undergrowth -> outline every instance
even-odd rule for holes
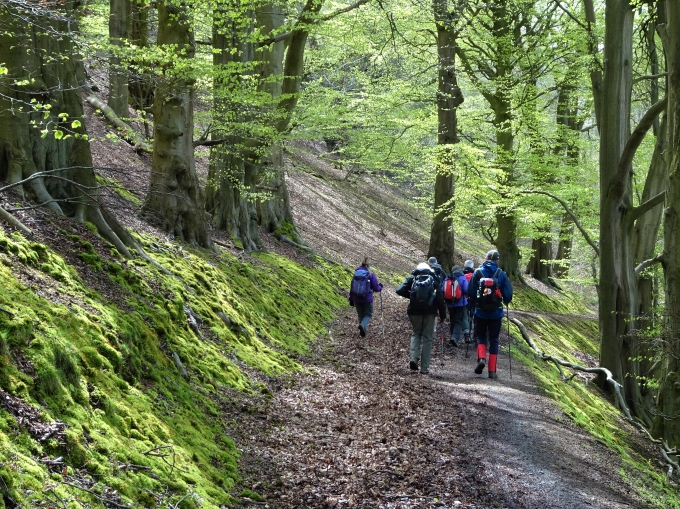
[[[36,440],[10,413],[0,408],[0,507],[33,507],[62,498],[101,507],[104,485],[136,507],[154,507],[183,500],[179,507],[215,508],[233,501],[230,493],[237,478],[238,451],[225,432],[225,418],[211,396],[225,386],[243,391],[258,391],[246,373],[252,368],[270,376],[301,369],[294,357],[305,352],[345,300],[336,290],[350,278],[343,268],[318,260],[311,269],[274,254],[260,253],[245,261],[228,253],[216,254],[189,250],[148,237],[139,239],[160,263],[174,274],[165,275],[142,259],[127,260],[101,256],[88,241],[71,236],[83,250],[78,256],[102,278],[111,279],[119,296],[114,303],[90,288],[77,269],[49,247],[0,231],[0,388],[42,411],[45,422],[63,420],[68,426],[63,444],[54,439]],[[93,494],[71,487],[73,477],[97,480]],[[50,469],[40,458],[63,458],[64,466]],[[203,323],[197,331],[189,327],[187,311]],[[183,378],[174,359],[175,353],[190,376]],[[20,282],[14,273],[23,273],[28,284]]]
[[[553,365],[540,360],[524,341],[519,334],[511,330],[514,338],[513,356],[517,356],[522,362],[531,368],[539,385],[559,406],[572,421],[619,455],[623,461],[624,467],[621,471],[622,479],[633,485],[638,493],[651,507],[665,508],[680,508],[677,491],[669,485],[665,477],[646,459],[642,458],[632,450],[629,427],[625,426],[619,412],[596,385],[578,377],[565,383],[558,369]],[[548,354],[582,365],[584,355],[596,360],[599,354],[598,326],[597,320],[579,316],[557,317],[521,316],[520,320],[527,326],[539,348]],[[558,298],[548,297],[532,289],[520,288],[513,299],[514,307],[524,310],[528,303],[531,310],[562,314],[568,313],[583,314],[583,307],[574,296],[565,295]]]

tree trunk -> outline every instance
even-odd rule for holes
[[[668,107],[667,111],[668,131],[668,185],[666,193],[666,206],[663,216],[664,234],[663,265],[665,284],[665,320],[664,337],[666,344],[661,370],[663,375],[659,392],[657,411],[653,432],[667,442],[670,447],[680,447],[680,278],[680,191],[680,6],[676,1],[666,2],[667,22],[665,26],[668,47],[664,48],[666,52],[668,77]]]
[[[628,163],[623,174],[619,169],[621,157],[630,132],[630,119],[632,76],[632,50],[633,12],[628,0],[606,0],[606,9],[604,57],[605,64],[600,125],[600,244],[599,319],[601,340],[600,355],[600,366],[609,369],[616,380],[623,385],[623,393],[632,412],[638,414],[639,390],[635,376],[624,376],[628,373],[635,375],[638,371],[635,361],[627,360],[636,355],[634,347],[635,340],[630,333],[636,326],[637,297],[632,246],[632,224],[626,214],[632,210],[632,169]]]
[[[195,170],[193,141],[194,123],[193,117],[194,99],[193,84],[182,75],[174,76],[172,66],[166,68],[166,78],[156,89],[153,107],[155,137],[150,188],[142,210],[147,218],[183,241],[206,247],[211,245],[204,213],[204,199]],[[158,2],[159,23],[158,46],[176,46],[176,59],[191,59],[194,55],[194,37],[191,24],[184,8],[167,2]]]
[[[434,212],[430,235],[428,256],[435,256],[446,271],[453,267],[455,242],[452,216],[454,209],[455,178],[453,145],[459,141],[457,134],[457,107],[464,102],[462,93],[457,84],[457,77],[455,71],[455,61],[456,43],[452,15],[448,10],[446,0],[433,0],[434,17],[437,30],[438,70],[438,83],[437,100],[438,122],[437,173],[434,194]]]
[[[125,43],[129,35],[130,19],[130,0],[110,0],[109,31],[109,42],[113,47],[109,62],[109,86],[108,105],[120,119],[124,119],[129,117],[128,106],[128,85],[127,72],[121,66],[120,49]]]
[[[153,106],[154,86],[148,74],[137,66],[144,65],[140,62],[135,62],[134,58],[128,70],[128,90],[130,103],[136,111],[143,111]],[[130,19],[129,38],[130,44],[135,46],[142,51],[150,46],[149,35],[149,26],[150,22],[149,15],[150,10],[147,7],[147,2],[140,0],[128,0],[130,7]],[[144,125],[146,138],[151,138],[151,133],[149,127],[149,122],[144,121]]]
[[[526,272],[531,275],[534,279],[544,282],[548,282],[548,278],[551,277],[552,244],[550,241],[551,232],[549,227],[543,227],[538,229],[537,235],[532,241],[532,256],[528,265]]]
[[[30,177],[38,172],[48,171],[53,178],[34,178],[28,186],[35,199],[55,212],[75,217],[80,221],[89,221],[96,225],[100,233],[125,256],[131,256],[125,244],[132,245],[132,241],[123,229],[109,221],[103,212],[93,169],[89,143],[83,137],[86,133],[80,88],[84,76],[81,57],[76,52],[73,36],[78,27],[74,2],[65,2],[54,10],[27,11],[8,4],[0,12],[0,61],[9,71],[0,81],[0,176],[14,183]],[[72,134],[69,138],[57,139],[54,133],[58,130],[62,134]],[[38,107],[31,100],[50,106],[49,109]],[[59,118],[60,113],[67,113],[68,119]]]
[[[258,234],[257,213],[253,200],[248,200],[248,194],[255,185],[252,171],[247,173],[245,164],[246,152],[244,136],[229,135],[227,143],[215,146],[211,150],[208,184],[206,188],[206,208],[212,216],[212,223],[214,227],[227,230],[236,242],[240,242],[247,251],[258,249],[260,243]],[[225,131],[229,132],[231,126],[245,123],[251,120],[232,98],[234,87],[242,86],[239,80],[243,70],[237,66],[241,63],[253,62],[254,57],[252,43],[246,43],[247,29],[240,26],[223,11],[219,10],[214,12],[213,33],[214,94],[213,107],[213,118],[217,125],[224,126]],[[218,133],[212,138],[223,139],[225,135]]]

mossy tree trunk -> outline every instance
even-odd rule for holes
[[[112,52],[109,62],[109,84],[108,105],[119,118],[123,119],[129,116],[128,107],[128,79],[126,70],[121,67],[120,48],[126,44],[129,34],[131,5],[129,0],[110,0],[109,29],[109,42],[112,47]]]
[[[253,120],[233,98],[235,87],[241,86],[239,78],[243,70],[242,65],[254,61],[253,44],[245,41],[248,29],[240,24],[224,10],[219,9],[214,12],[212,41],[213,45],[214,85],[213,117],[218,126],[227,126],[228,138],[219,130],[212,136],[214,142],[227,141],[212,147],[211,151],[208,184],[206,188],[206,208],[211,215],[213,227],[226,230],[236,240],[240,241],[245,249],[250,251],[259,248],[257,213],[254,201],[248,198],[248,193],[255,187],[254,172],[246,172],[245,161],[249,150],[246,146],[246,132],[237,132],[238,126],[246,125]],[[228,2],[224,7],[234,6],[233,2]]]
[[[133,59],[129,67],[128,74],[128,90],[130,103],[135,110],[145,110],[153,105],[154,86],[147,70],[139,67],[140,63]],[[135,46],[142,51],[151,44],[149,36],[151,20],[149,15],[151,10],[147,8],[147,3],[143,0],[129,0],[130,15],[129,38],[130,44]],[[147,137],[149,137],[148,123],[145,123]]]
[[[152,222],[184,241],[206,247],[211,245],[204,208],[204,197],[195,171],[193,138],[194,126],[194,96],[193,81],[185,76],[186,70],[175,71],[170,61],[164,70],[163,79],[158,80],[153,104],[154,126],[154,148],[149,192],[142,209],[143,214]],[[177,59],[193,59],[195,51],[193,30],[185,7],[168,2],[158,2],[158,45],[174,49]]]
[[[454,144],[460,142],[457,133],[457,109],[463,102],[463,95],[457,84],[455,68],[456,42],[455,36],[454,15],[446,0],[433,0],[433,11],[437,34],[438,73],[437,110],[438,115],[437,152],[437,172],[434,193],[434,212],[430,235],[428,256],[435,256],[446,271],[451,270],[454,262],[455,239],[452,216],[454,211],[455,174],[455,157],[453,151]]]
[[[25,9],[20,4],[6,5],[0,12],[0,61],[9,71],[0,81],[0,176],[15,184],[40,172],[50,172],[43,178],[32,178],[25,187],[37,201],[57,213],[62,213],[96,225],[100,233],[125,256],[131,256],[126,246],[135,245],[129,236],[102,207],[94,172],[89,144],[84,137],[86,132],[80,87],[84,80],[82,60],[76,51],[73,36],[78,27],[76,13],[78,2],[66,1],[53,11]]]
[[[667,111],[668,133],[668,183],[663,220],[664,229],[663,268],[665,280],[665,324],[664,338],[666,342],[664,350],[666,354],[663,359],[661,384],[658,397],[657,416],[654,423],[654,434],[662,438],[673,448],[680,446],[680,255],[680,67],[680,5],[674,1],[666,2],[666,11],[667,21],[663,30],[666,34],[666,51],[668,78],[668,107]]]

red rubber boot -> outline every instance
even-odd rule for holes
[[[477,374],[481,374],[485,368],[486,362],[486,344],[477,344],[478,359],[478,363],[474,371]]]
[[[497,372],[496,374],[497,366],[497,354],[490,354],[489,357],[489,361],[488,374],[489,378],[496,379],[497,377]]]

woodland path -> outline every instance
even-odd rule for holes
[[[396,508],[429,507],[488,508],[621,508],[644,507],[620,473],[621,459],[576,426],[553,402],[537,390],[529,372],[515,360],[511,381],[505,347],[499,357],[499,381],[473,374],[475,352],[465,359],[465,349],[447,348],[442,368],[439,348],[434,350],[430,376],[411,374],[407,366],[410,326],[405,314],[406,302],[385,287],[384,316],[385,334],[383,339],[379,303],[367,338],[359,338],[353,308],[345,309],[329,330],[333,342],[319,341],[314,352],[302,362],[311,369],[305,374],[287,378],[264,380],[274,393],[270,403],[256,412],[247,412],[232,434],[242,451],[243,486],[265,495],[268,508],[339,507],[373,507]],[[504,332],[502,344],[508,343]]]

